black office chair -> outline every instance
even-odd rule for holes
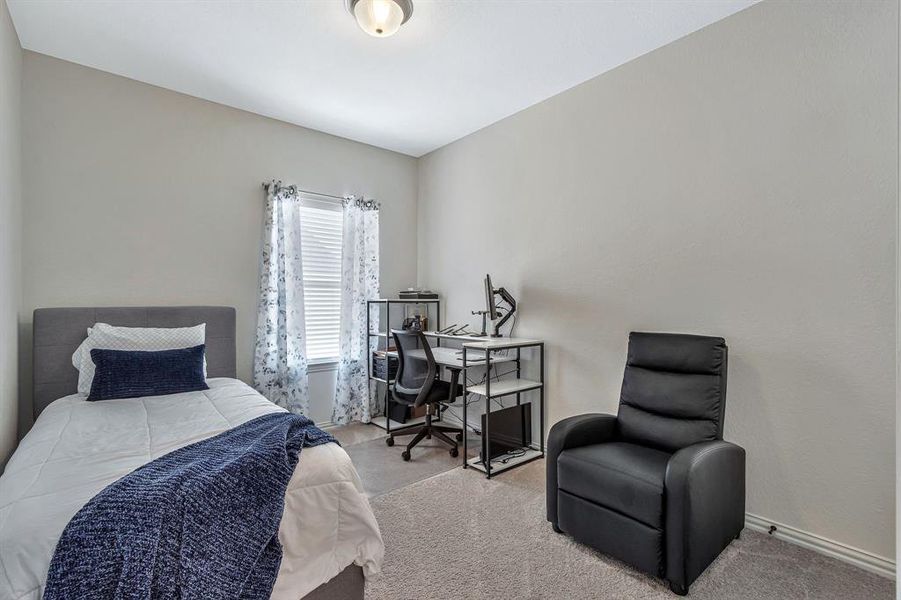
[[[411,449],[423,439],[436,438],[450,446],[450,456],[457,457],[459,453],[458,444],[463,438],[463,429],[433,424],[432,420],[437,407],[443,404],[453,403],[456,398],[462,395],[463,390],[459,383],[459,370],[451,369],[451,381],[447,382],[439,379],[437,366],[432,352],[427,340],[421,331],[405,330],[391,330],[398,354],[398,368],[393,385],[393,398],[395,402],[414,407],[426,406],[425,423],[392,430],[386,440],[387,446],[393,446],[395,436],[404,435],[415,435],[402,454],[403,461],[411,460]],[[447,433],[456,433],[456,441],[447,435]]]
[[[667,580],[673,592],[684,596],[692,583],[743,529],[745,506],[745,450],[722,439],[727,380],[727,347],[723,338],[659,333],[631,333],[618,415],[588,414],[567,418],[553,425],[548,438],[546,514],[554,529],[650,574]]]

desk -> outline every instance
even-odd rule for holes
[[[544,341],[537,339],[444,334],[434,331],[426,331],[422,334],[435,342],[431,347],[434,359],[438,366],[462,371],[461,383],[463,390],[462,419],[465,430],[470,428],[467,418],[468,398],[470,394],[479,396],[485,400],[485,413],[490,416],[492,399],[515,395],[517,404],[521,403],[521,395],[531,392],[539,395],[539,411],[538,448],[530,447],[520,456],[507,458],[505,463],[493,464],[499,462],[498,457],[486,464],[482,464],[479,456],[467,458],[468,436],[463,436],[463,467],[477,470],[484,473],[489,478],[496,474],[543,457],[545,449],[544,436],[545,395],[544,390]],[[534,380],[522,378],[521,350],[537,349],[539,356],[539,377]],[[469,384],[468,371],[472,369],[486,369],[485,373],[491,373],[490,369],[501,363],[515,363],[515,368],[493,378],[481,376],[477,383]],[[491,447],[489,425],[486,417],[486,426],[482,432],[489,455]],[[455,341],[461,344],[461,348],[442,346],[441,342]],[[414,350],[410,355],[425,359],[424,350]],[[393,424],[385,418],[388,431],[399,424]],[[505,379],[500,377],[514,374],[515,378]],[[388,356],[397,356],[397,352],[388,352]],[[417,423],[415,419],[406,425]],[[479,359],[472,359],[474,353]]]

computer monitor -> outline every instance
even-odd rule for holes
[[[495,289],[492,284],[490,275],[486,274],[485,281],[486,305],[486,311],[488,316],[494,323],[493,332],[490,337],[501,337],[500,328],[503,325],[512,317],[516,310],[516,301],[508,291],[503,287]],[[507,306],[504,310],[503,315],[498,309],[495,300],[495,296],[499,296],[501,301],[505,302]]]
[[[482,434],[480,459],[483,463],[487,460],[492,460],[500,456],[529,447],[531,443],[532,424],[531,419],[531,402],[526,402],[522,404],[499,410],[491,410],[490,415],[482,414],[481,419],[482,433],[488,428],[491,453],[488,457],[488,445],[486,436]]]
[[[498,319],[497,309],[494,297],[495,291],[492,285],[490,274],[486,274],[485,281],[486,309],[488,312],[488,316],[490,320],[494,321]]]

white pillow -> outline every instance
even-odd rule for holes
[[[92,334],[93,328],[89,327],[87,330],[87,336],[86,340],[81,343],[72,356],[72,363],[75,368],[80,371],[81,367],[81,363],[84,351],[84,349],[87,345],[87,338],[90,338]]]
[[[88,336],[76,350],[72,357],[73,365],[79,370],[78,393],[86,395],[90,394],[95,368],[90,352],[93,348],[122,350],[154,351],[187,348],[205,344],[205,323],[193,327],[175,328],[153,328],[119,327],[97,322],[93,327],[88,329]],[[206,360],[204,356],[204,376],[206,376]]]

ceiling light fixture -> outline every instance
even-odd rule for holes
[[[398,31],[402,24],[406,23],[412,15],[413,9],[413,0],[346,0],[346,5],[348,9],[354,16],[361,29],[373,37],[389,37]]]

